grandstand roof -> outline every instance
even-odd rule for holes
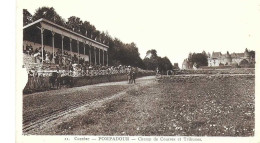
[[[106,50],[110,47],[101,43],[91,39],[87,37],[70,30],[66,28],[56,24],[50,21],[43,18],[40,19],[35,21],[23,27],[23,29],[25,29],[32,26],[37,26],[37,24],[41,24],[39,25],[43,28],[65,36],[84,43],[89,44],[100,49]]]

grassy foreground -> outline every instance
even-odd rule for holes
[[[45,134],[55,134],[59,135],[63,134],[86,135],[136,135],[191,136],[254,136],[254,123],[255,117],[254,113],[255,101],[255,78],[252,74],[247,76],[239,75],[235,76],[217,76],[191,77],[187,78],[177,77],[169,77],[154,81],[144,87],[138,84],[134,85],[132,89],[127,91],[126,95],[104,104],[103,106],[81,114],[68,121],[62,122],[50,130]]]

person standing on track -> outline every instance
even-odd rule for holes
[[[132,72],[132,67],[129,66],[129,71],[127,75],[128,79],[128,82],[129,84],[132,83],[132,76],[133,70]]]
[[[136,75],[136,70],[133,70],[132,75],[132,83],[136,84],[135,83]]]

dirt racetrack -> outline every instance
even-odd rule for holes
[[[145,77],[138,79],[136,84],[127,84],[126,81],[100,84],[44,92],[24,95],[23,100],[23,130],[24,134],[44,135],[133,135],[194,136],[253,136],[254,132],[255,82],[255,75],[231,75],[191,76],[187,77],[181,76],[164,77],[157,79],[153,76]]]

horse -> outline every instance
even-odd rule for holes
[[[127,75],[128,79],[128,83],[130,84],[135,83],[136,76],[136,72],[131,70]]]
[[[57,89],[61,88],[61,74],[57,72],[52,72],[52,74],[49,78],[49,83],[51,84],[51,88],[55,88],[55,85]]]
[[[61,84],[66,86],[67,87],[72,87],[73,85],[73,77],[67,75],[62,77],[61,78]]]
[[[131,69],[127,75],[129,85],[131,82],[132,84],[132,70]]]

